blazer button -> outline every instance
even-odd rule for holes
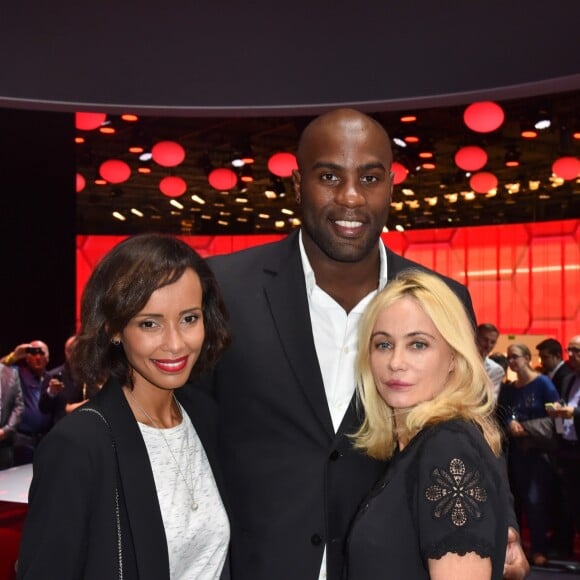
[[[322,543],[322,539],[320,535],[316,534],[315,534],[311,536],[311,543],[315,546],[317,546],[321,544]]]
[[[337,450],[333,450],[329,456],[329,459],[333,461],[336,461],[340,456],[340,452]]]

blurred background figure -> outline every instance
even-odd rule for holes
[[[75,334],[66,340],[64,349],[65,359],[64,364],[56,367],[48,372],[50,379],[47,389],[41,396],[39,406],[42,411],[53,415],[56,421],[86,402],[100,390],[95,387],[87,387],[87,385],[75,379],[72,374],[69,361],[76,339]]]
[[[45,413],[40,409],[39,404],[42,393],[48,388],[50,378],[46,370],[49,359],[49,348],[43,341],[35,340],[28,343],[18,345],[13,352],[2,358],[2,363],[15,366],[18,370],[24,403],[24,411],[19,425],[14,436],[14,465],[32,463],[34,451],[39,443],[54,424],[54,417],[52,413]]]
[[[496,326],[490,323],[482,323],[477,326],[476,333],[476,344],[483,361],[484,367],[492,383],[494,395],[497,401],[502,382],[505,380],[505,372],[500,365],[493,361],[489,356],[496,344],[499,337],[499,331]]]
[[[24,409],[24,405],[20,383],[20,380],[17,369],[0,363],[0,470],[12,467],[14,462],[13,455],[13,447],[15,431],[20,422]]]
[[[571,338],[568,344],[567,351],[572,372],[563,380],[562,389],[562,402],[548,408],[548,414],[560,424],[557,456],[557,467],[562,483],[562,514],[564,522],[561,535],[556,538],[555,547],[565,556],[573,555],[574,537],[574,531],[580,533],[580,385],[580,334]]]
[[[553,338],[548,338],[539,343],[536,347],[541,363],[541,371],[551,379],[559,394],[561,394],[563,384],[566,378],[574,373],[573,369],[563,359],[563,351],[561,343]]]
[[[555,478],[555,474],[549,454],[556,444],[553,422],[546,412],[546,403],[558,402],[559,396],[550,379],[534,370],[531,365],[531,352],[525,344],[513,343],[508,347],[507,358],[511,370],[517,374],[517,381],[505,385],[498,400],[498,410],[509,439],[508,470],[510,482],[516,503],[525,513],[530,531],[531,549],[531,562],[536,565],[543,565],[547,564],[548,540],[547,534],[550,527],[550,496]]]

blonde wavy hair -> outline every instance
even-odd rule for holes
[[[458,418],[477,424],[495,456],[501,453],[501,436],[494,417],[495,402],[491,384],[476,347],[473,327],[461,301],[442,279],[432,274],[416,270],[407,270],[392,281],[369,304],[362,317],[359,329],[359,345],[356,364],[357,388],[357,403],[364,409],[365,417],[359,430],[353,435],[354,445],[373,458],[384,460],[392,457],[398,438],[409,440],[426,426]],[[455,366],[444,389],[432,399],[419,404],[406,414],[403,428],[395,431],[394,414],[395,410],[382,399],[376,387],[370,365],[370,353],[371,337],[375,323],[381,311],[406,296],[414,299],[430,318],[453,352]]]

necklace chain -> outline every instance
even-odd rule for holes
[[[169,443],[163,432],[163,429],[139,403],[131,390],[127,390],[131,398],[136,406],[141,412],[151,423],[162,437],[168,449],[187,490],[191,500],[191,510],[198,510],[198,503],[196,502],[194,493],[195,489],[193,482],[193,471],[190,467],[189,458],[190,449],[189,444],[189,436],[186,425],[184,423],[183,414],[178,402],[173,393],[173,400],[175,403],[181,419],[181,423],[186,430],[187,438],[187,449],[186,454],[187,460],[186,469],[189,473],[191,481],[188,483],[187,479],[183,473],[179,463],[177,460]]]

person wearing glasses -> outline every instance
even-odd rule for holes
[[[14,436],[14,465],[20,465],[27,464],[32,462],[35,449],[42,439],[54,424],[54,416],[52,412],[44,412],[39,405],[42,394],[48,389],[53,387],[53,381],[46,371],[50,355],[48,347],[43,341],[35,340],[17,346],[14,351],[2,358],[0,362],[9,366],[15,366],[18,370],[24,402],[24,412],[19,425]]]
[[[569,522],[572,533],[569,539],[573,541],[573,527],[580,534],[580,393],[580,335],[576,335],[570,339],[567,349],[569,359],[568,363],[574,372],[566,378],[562,386],[562,403],[556,403],[551,407],[547,408],[548,415],[561,422],[560,436],[558,442],[557,465],[563,484],[563,494],[566,507],[566,511],[571,521]],[[568,552],[572,552],[572,541],[568,546]]]
[[[531,542],[532,564],[544,566],[547,562],[548,541],[547,534],[550,524],[549,509],[549,497],[554,474],[549,454],[556,444],[553,422],[547,414],[546,405],[555,404],[559,399],[559,395],[551,380],[531,367],[531,352],[525,344],[511,343],[507,350],[507,358],[511,370],[517,374],[517,380],[502,389],[498,401],[499,413],[509,438],[508,469],[510,482],[516,502],[526,514],[530,532]]]

